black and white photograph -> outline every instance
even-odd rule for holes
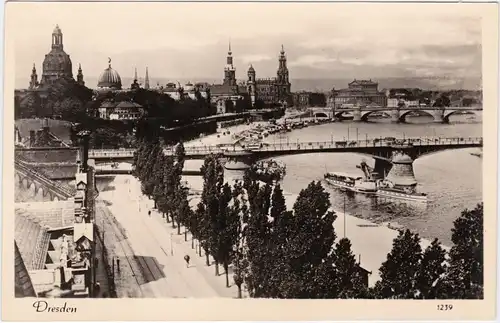
[[[4,216],[4,258],[15,281],[7,277],[15,299],[32,298],[26,312],[78,312],[78,299],[227,299],[237,304],[249,300],[330,300],[332,306],[343,300],[404,300],[437,301],[428,307],[436,315],[460,310],[459,300],[493,301],[496,296],[496,188],[498,61],[486,67],[486,45],[491,55],[498,55],[498,30],[485,23],[497,20],[497,5],[437,4],[241,3],[109,2],[103,3],[10,2],[6,6],[6,44],[5,82],[10,84],[5,105],[4,150],[12,149],[13,159],[4,155],[4,202],[12,207]],[[127,320],[119,312],[127,307],[117,302],[116,319]],[[491,304],[484,313],[495,313]],[[486,78],[485,69],[495,72]]]

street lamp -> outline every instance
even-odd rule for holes
[[[171,232],[170,235],[170,248],[171,256],[173,256],[173,247],[172,243],[173,239],[173,232]]]
[[[344,193],[344,207],[343,214],[344,212],[343,218],[344,216],[343,220],[344,228],[344,239],[346,236],[346,196]]]

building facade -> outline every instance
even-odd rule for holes
[[[216,105],[218,113],[224,113],[229,110],[228,105],[235,105],[237,100],[246,100],[250,101],[251,106],[255,106],[258,101],[266,105],[281,105],[286,106],[292,104],[291,85],[289,81],[289,73],[287,65],[287,60],[283,46],[279,58],[277,76],[272,78],[257,78],[255,69],[252,64],[247,71],[247,78],[245,82],[239,83],[236,78],[236,69],[233,63],[233,54],[229,43],[229,48],[224,69],[224,79],[222,84],[210,85],[210,92],[211,102]]]
[[[378,83],[374,82],[371,80],[356,80],[356,79],[348,84],[348,88],[339,90],[333,89],[329,99],[329,105],[333,104],[335,108],[340,108],[353,105],[368,105],[386,107],[387,105],[387,96],[378,90]]]
[[[300,91],[301,92],[296,92],[292,94],[293,102],[293,106],[298,108],[303,107],[323,107],[327,106],[327,99],[325,93],[318,92]]]
[[[282,44],[282,46],[279,57],[277,73],[277,76],[272,78],[256,78],[256,72],[252,65],[250,67],[247,74],[248,74],[247,86],[250,97],[254,98],[253,102],[259,100],[268,105],[284,105],[282,106],[292,105],[293,101],[291,91],[291,84],[289,78],[289,71],[287,65],[287,58]]]

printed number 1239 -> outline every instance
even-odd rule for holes
[[[438,304],[437,306],[437,310],[442,311],[449,311],[453,309],[453,305],[451,304]]]

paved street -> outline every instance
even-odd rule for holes
[[[184,235],[177,235],[177,229],[173,229],[171,225],[165,222],[159,214],[153,211],[150,217],[147,212],[152,208],[153,202],[140,197],[140,184],[131,176],[117,176],[113,184],[116,190],[100,192],[100,198],[108,202],[108,208],[125,231],[125,235],[120,242],[124,259],[120,261],[128,260],[126,264],[120,266],[129,266],[136,279],[143,297],[197,297],[234,297],[238,294],[236,287],[226,288],[224,275],[216,277],[214,265],[207,267],[204,263],[206,258],[197,256],[195,250],[191,249],[191,241],[185,242]],[[190,268],[186,268],[185,255],[191,256]],[[219,273],[223,273],[222,266]]]

